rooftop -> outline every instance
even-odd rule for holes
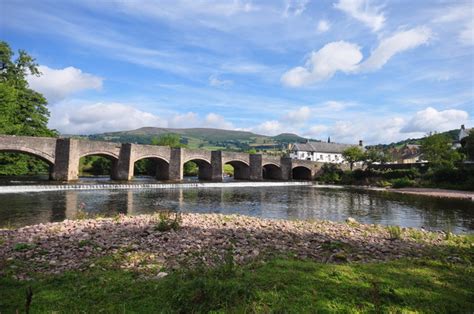
[[[357,146],[359,145],[347,144],[334,143],[320,142],[313,142],[309,141],[305,143],[295,143],[293,146],[292,150],[297,151],[319,152],[326,153],[341,153],[346,149],[350,147]]]

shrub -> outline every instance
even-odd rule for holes
[[[322,175],[318,177],[318,181],[326,182],[331,183],[337,183],[341,181],[341,177],[343,173],[343,172],[337,165],[333,164],[324,164],[321,169],[323,173]]]
[[[174,213],[174,216],[171,212],[167,211],[168,212],[160,212],[159,215],[159,222],[156,224],[154,229],[160,232],[164,232],[172,230],[176,230],[175,231],[179,229],[182,221],[182,218],[180,213]]]
[[[416,186],[414,185],[416,184],[414,180],[411,180],[407,178],[401,178],[399,179],[395,179],[391,181],[393,187],[396,188],[400,188]]]
[[[387,226],[387,230],[389,234],[389,238],[393,240],[396,239],[400,239],[401,237],[402,230],[401,230],[400,226]]]

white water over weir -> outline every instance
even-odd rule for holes
[[[309,186],[314,184],[311,182],[238,182],[216,183],[168,183],[146,184],[94,184],[56,185],[29,185],[7,186],[0,186],[0,193],[21,193],[54,191],[73,190],[117,190],[140,189],[179,189],[202,188],[213,188],[258,187],[270,187],[293,186]]]

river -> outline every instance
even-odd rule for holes
[[[424,228],[430,230],[450,230],[456,233],[472,233],[474,229],[474,202],[465,200],[441,199],[422,196],[403,195],[387,192],[362,190],[347,188],[322,188],[315,185],[303,186],[233,186],[229,185],[209,186],[204,184],[200,187],[162,189],[150,188],[74,190],[4,193],[0,193],[0,227],[17,227],[34,224],[74,219],[80,211],[105,216],[113,216],[119,213],[130,215],[148,214],[163,210],[204,213],[237,214],[278,219],[322,219],[334,221],[343,221],[351,217],[362,223],[390,225],[398,225],[404,227]]]

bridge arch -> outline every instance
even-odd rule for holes
[[[0,152],[11,153],[15,153],[24,154],[35,157],[43,161],[49,165],[49,166],[53,166],[55,161],[54,160],[54,156],[52,156],[44,152],[30,148],[25,147],[21,148],[6,148],[0,147]]]
[[[145,156],[141,156],[133,161],[134,171],[133,175],[141,174],[148,175],[152,176],[159,180],[169,180],[170,176],[170,169],[169,160],[166,159],[160,156],[154,155],[147,155]],[[142,162],[137,164],[136,163],[142,161]]]
[[[236,159],[232,160],[228,160],[225,164],[228,164],[232,166],[234,170],[234,179],[237,180],[250,180],[250,166],[247,161]]]
[[[282,180],[282,170],[280,166],[273,163],[267,163],[262,166],[262,176],[264,180]]]
[[[309,181],[312,180],[312,172],[310,168],[303,166],[297,166],[292,168],[292,179],[295,180],[305,180]]]
[[[186,163],[191,162],[195,163],[196,164],[198,168],[198,172],[197,174],[199,179],[202,180],[212,180],[212,166],[210,160],[209,160],[202,158],[192,158],[192,157],[185,160],[182,165],[184,170],[184,168]]]
[[[109,177],[114,177],[114,175],[117,171],[118,159],[118,155],[109,152],[99,151],[91,151],[89,152],[83,153],[79,156],[78,161],[78,174],[80,173],[80,169],[82,162],[80,162],[88,157],[100,157],[103,159],[95,160],[91,165],[91,169],[87,172],[91,172],[94,175],[101,175],[105,174],[111,176]]]

